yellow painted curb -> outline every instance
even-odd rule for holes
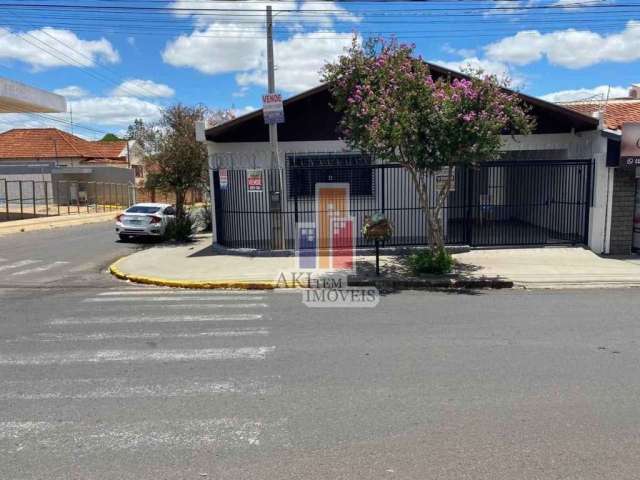
[[[126,274],[118,268],[118,264],[127,257],[123,257],[110,265],[109,272],[117,278],[130,281],[135,283],[178,288],[201,289],[233,289],[256,290],[272,290],[278,286],[276,281],[245,281],[239,280],[217,281],[176,280],[171,280],[153,277]]]

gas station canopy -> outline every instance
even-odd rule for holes
[[[46,113],[63,113],[67,110],[65,97],[61,96],[17,82],[0,77],[0,113],[25,113],[29,112]]]

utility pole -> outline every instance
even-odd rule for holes
[[[273,45],[273,31],[272,8],[269,4],[266,8],[267,34],[267,49],[268,93],[271,94],[276,93],[275,88],[274,60]],[[279,159],[278,144],[278,138],[277,123],[271,123],[269,126],[269,138],[271,149],[271,168],[279,168],[281,167]]]
[[[283,249],[285,246],[282,212],[283,190],[283,176],[282,167],[278,150],[278,134],[276,121],[268,124],[269,132],[269,137],[271,156],[271,172],[276,172],[270,176],[269,187],[269,202],[271,215],[272,231],[272,243],[274,249]],[[266,6],[267,48],[268,94],[276,94],[274,67],[272,6]]]

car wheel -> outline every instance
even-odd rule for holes
[[[124,242],[128,241],[130,237],[127,235],[119,234],[119,236],[120,240]]]

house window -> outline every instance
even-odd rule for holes
[[[351,154],[332,153],[328,154],[287,154],[289,197],[309,197],[315,195],[315,183],[348,183],[350,187],[350,195],[355,196],[368,196],[373,195],[373,173],[371,156],[362,154]]]
[[[143,176],[143,167],[140,165],[133,165],[132,167],[134,172],[135,178],[142,178]]]

